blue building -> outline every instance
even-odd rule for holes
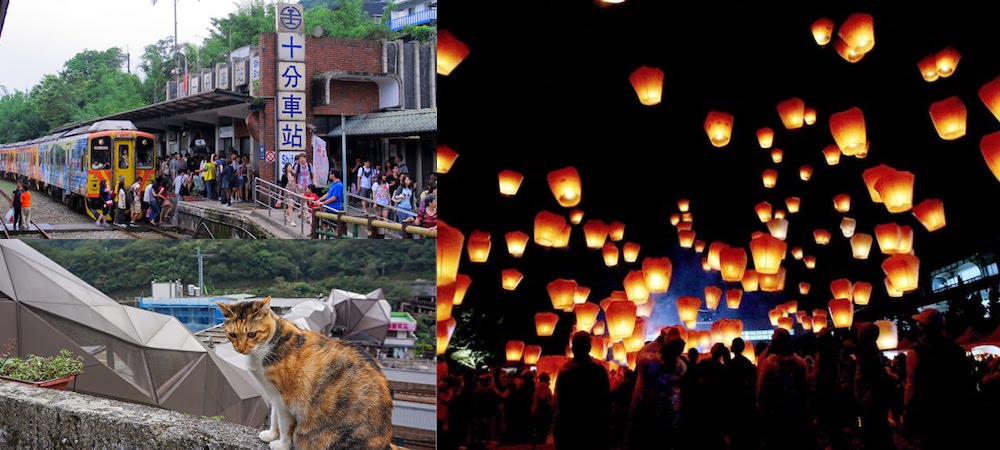
[[[196,297],[138,297],[138,306],[142,309],[172,316],[176,318],[193,333],[201,331],[223,323],[223,316],[215,302],[235,302],[247,300],[254,300],[258,298],[250,295],[242,294],[241,295]],[[284,314],[296,304],[310,300],[317,300],[314,298],[272,298],[270,304],[272,309],[279,314]]]

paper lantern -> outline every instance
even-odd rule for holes
[[[478,231],[474,231],[470,234],[466,248],[467,246],[469,261],[475,263],[482,263],[487,261],[491,247],[491,236],[489,232]]]
[[[723,281],[730,282],[740,282],[743,278],[748,261],[748,257],[744,248],[732,247],[723,248],[720,254],[720,270]]]
[[[564,248],[568,247],[571,232],[573,228],[567,223],[558,234],[554,237],[554,241],[552,243],[552,248]]]
[[[850,238],[853,258],[864,260],[868,258],[873,241],[873,239],[871,235],[864,233],[856,233]]]
[[[830,287],[833,297],[837,299],[844,299],[853,300],[853,285],[850,280],[843,278],[830,281]]]
[[[784,154],[783,150],[779,148],[775,148],[770,153],[773,163],[777,164],[781,162],[783,158],[783,154]]]
[[[758,290],[759,286],[759,280],[758,275],[754,269],[748,269],[744,272],[744,276],[741,282],[744,292],[753,292]]]
[[[624,236],[625,228],[625,224],[619,221],[613,221],[608,226],[608,234],[611,240],[617,242],[622,240]]]
[[[458,39],[449,30],[438,30],[437,35],[437,74],[447,76],[467,57],[470,51],[467,45]]]
[[[802,165],[799,170],[800,176],[801,181],[809,181],[813,173],[813,168],[809,165]],[[838,159],[839,162],[839,156]]]
[[[655,304],[656,303],[652,301],[648,301],[645,303],[637,305],[637,311],[636,313],[638,317],[651,317]]]
[[[806,107],[804,113],[803,118],[806,125],[812,125],[816,123],[817,117],[817,109],[810,107]]]
[[[693,245],[696,236],[694,230],[683,230],[678,232],[678,238],[680,247],[685,248],[691,248]]]
[[[777,309],[773,309],[768,311],[768,315],[771,325],[772,326],[776,327],[779,325],[779,321],[783,316],[783,311]]]
[[[580,223],[584,216],[584,211],[578,208],[574,208],[570,213],[569,217],[570,223],[575,225]]]
[[[738,309],[740,305],[743,293],[744,292],[740,289],[733,288],[735,289],[728,289],[726,292],[726,304],[729,309]]]
[[[875,324],[879,330],[879,335],[876,342],[877,347],[881,350],[890,350],[898,347],[898,332],[895,322],[887,320],[880,320],[875,322]]]
[[[574,305],[577,305],[586,303],[592,290],[588,287],[578,285],[574,293]]]
[[[600,335],[591,336],[591,347],[590,356],[600,361],[606,360],[607,356],[607,347],[608,343],[607,339]]]
[[[866,54],[874,47],[875,43],[873,19],[871,15],[860,13],[856,13],[850,15],[840,27],[837,34],[847,45],[857,53],[862,54]]]
[[[952,96],[938,102],[932,103],[930,107],[930,113],[931,119],[938,134],[943,140],[954,140],[966,135],[967,110],[963,102],[956,96]]]
[[[859,281],[853,284],[852,290],[854,303],[860,306],[867,305],[870,300],[873,287],[870,283]]]
[[[774,132],[771,128],[767,127],[759,128],[756,133],[759,144],[762,149],[766,149],[770,148],[773,144]]]
[[[751,252],[754,262],[754,268],[759,275],[772,275],[777,274],[781,263],[787,250],[787,244],[781,240],[767,235],[763,235],[751,240],[750,245]]]
[[[700,347],[707,349],[712,345],[714,338],[711,331],[702,331],[699,335],[698,343]],[[720,335],[721,338],[721,332]]]
[[[557,314],[549,312],[543,312],[535,314],[535,321],[537,336],[543,337],[552,336],[559,318]]]
[[[801,326],[804,331],[808,331],[812,330],[813,326],[813,318],[812,318],[808,316],[803,316],[800,320]]]
[[[899,253],[899,248],[902,237],[902,231],[898,224],[895,223],[879,224],[875,228],[875,232],[881,252],[888,255]]]
[[[816,229],[813,234],[816,244],[821,245],[827,245],[830,241],[831,237],[831,233],[827,230],[823,229]]]
[[[631,73],[629,79],[638,97],[641,104],[648,106],[659,104],[661,102],[664,73],[661,69],[645,66],[641,66]]]
[[[865,170],[862,175],[871,198],[874,203],[881,203],[883,202],[881,197],[876,189],[876,184],[880,178],[886,174],[894,172],[894,169],[884,164],[879,165]]]
[[[808,295],[809,292],[811,287],[810,283],[806,282],[800,282],[799,285],[799,291],[801,295]]]
[[[498,174],[499,184],[499,190],[501,195],[508,196],[516,195],[523,180],[523,175],[517,172],[510,170],[503,170]]]
[[[949,77],[954,73],[961,58],[961,54],[955,48],[947,47],[937,52],[935,64],[937,73],[943,78]]]
[[[525,343],[522,341],[512,340],[507,342],[505,350],[506,359],[508,363],[512,363],[519,362],[522,358],[525,346]]]
[[[591,333],[595,336],[602,336],[605,334],[606,328],[605,323],[606,322],[598,320],[592,329]]]
[[[800,208],[801,203],[801,199],[798,197],[788,197],[785,202],[789,214],[794,214],[798,212]]]
[[[709,272],[713,269],[712,268],[707,256],[706,256],[702,258],[702,267],[705,272]]]
[[[605,263],[607,267],[612,267],[617,266],[619,258],[619,253],[618,249],[613,242],[608,242],[603,245],[602,255]]]
[[[636,305],[631,302],[612,302],[605,312],[606,323],[611,341],[617,341],[631,336],[634,329],[636,317]]]
[[[635,321],[635,324],[632,335],[622,340],[622,342],[626,352],[636,352],[642,349],[645,343],[645,323],[644,319],[637,317]],[[638,308],[637,309],[637,315],[638,317]]]
[[[535,215],[534,228],[534,242],[539,245],[545,247],[553,247],[555,243],[561,240],[561,236],[567,224],[563,216],[546,211],[541,211]]]
[[[835,210],[841,213],[845,213],[849,212],[851,203],[851,199],[849,194],[843,193],[835,196],[833,200]]]
[[[892,171],[881,176],[875,184],[875,188],[887,209],[891,213],[905,212],[911,209],[913,196],[913,188],[915,177],[912,173],[905,171]]]
[[[804,119],[805,105],[804,101],[796,97],[792,97],[781,102],[776,106],[781,120],[786,129],[797,129],[803,127]]]
[[[758,216],[759,220],[763,223],[765,223],[772,219],[772,205],[765,201],[759,203],[754,207],[755,211]]]
[[[623,245],[622,252],[625,262],[634,263],[637,259],[640,249],[640,245],[632,242],[628,242]]]
[[[808,256],[808,255],[803,257],[803,261],[807,269],[815,269],[817,260],[815,256]]]
[[[706,242],[702,240],[696,240],[694,244],[694,248],[697,253],[701,253],[705,250],[706,246]]]
[[[459,154],[450,147],[445,145],[437,145],[436,152],[437,172],[441,174],[446,174],[450,169],[459,155]]]
[[[686,199],[679,199],[677,203],[679,211],[683,213],[689,211],[690,205],[690,200]]]
[[[649,298],[650,291],[646,283],[646,279],[642,270],[633,270],[627,274],[623,282],[628,299],[630,301],[637,304],[645,303]]]
[[[501,282],[503,289],[508,290],[515,290],[523,278],[523,274],[516,269],[506,269],[501,272]]]
[[[979,98],[995,117],[1000,122],[1000,75],[981,87],[978,92]]]
[[[838,164],[840,160],[841,152],[835,145],[828,145],[823,151],[824,157],[828,165],[833,166]]]
[[[601,309],[597,304],[589,302],[575,305],[574,310],[576,318],[576,327],[580,330],[589,330],[593,328],[596,323],[598,315]]]
[[[892,286],[897,290],[904,292],[910,291],[918,287],[919,275],[919,258],[913,255],[905,254],[899,254],[888,257],[882,264],[882,268]]]
[[[680,221],[681,221],[681,217],[679,213],[674,213],[669,216],[669,220],[672,226],[677,226]]]
[[[889,278],[885,276],[884,281],[884,285],[886,289],[888,297],[897,298],[904,296],[904,291],[898,289],[893,286]]]
[[[771,188],[775,187],[777,181],[778,173],[775,169],[765,169],[762,173],[762,180],[764,188]]]
[[[450,226],[445,222],[438,220],[438,233],[436,259],[437,281],[438,286],[444,285],[455,281],[460,260],[465,237],[459,230]]]
[[[811,24],[811,31],[814,39],[818,45],[823,46],[827,45],[831,39],[835,25],[832,20],[825,18],[820,18]]]
[[[677,308],[679,320],[683,322],[693,322],[697,320],[697,315],[701,305],[701,298],[690,296],[680,296],[677,300]]]
[[[1000,180],[1000,132],[996,132],[985,135],[981,140],[980,147],[982,155],[988,167],[999,182]]]
[[[583,227],[587,247],[591,249],[603,248],[608,234],[608,226],[602,221],[598,219],[588,219]]]
[[[663,293],[668,291],[672,273],[672,262],[666,257],[661,257],[657,258],[651,257],[645,257],[642,266],[642,273],[649,293]]]
[[[821,315],[812,315],[812,327],[814,333],[820,333],[822,330],[827,328],[828,320],[827,316],[825,314]]]
[[[436,331],[436,354],[441,355],[445,353],[448,347],[451,338],[455,329],[457,322],[452,316],[446,320],[437,322]]]
[[[867,139],[865,122],[863,113],[861,109],[855,107],[844,111],[832,114],[829,119],[830,129],[837,146],[842,153],[847,156],[852,156],[856,154],[867,147]]]
[[[734,119],[733,115],[724,112],[710,111],[707,115],[704,125],[705,130],[712,145],[716,147],[724,147],[730,142]]]
[[[680,231],[688,231],[693,229],[693,223],[689,221],[683,221],[682,219],[682,221],[678,223],[676,228]]]
[[[844,217],[841,223],[840,228],[844,237],[849,238],[853,236],[856,229],[856,220],[852,218],[848,217]]]
[[[774,219],[783,220],[785,219],[785,215],[786,215],[785,211],[781,209],[776,209],[774,212]]]
[[[780,268],[778,272],[772,275],[758,274],[759,287],[762,292],[778,292],[784,289],[784,287],[786,272],[785,268]]]
[[[558,310],[564,310],[573,306],[575,293],[577,286],[577,281],[565,279],[557,279],[547,284],[547,291],[553,305],[553,309]]]
[[[564,207],[572,207],[578,205],[582,197],[581,188],[581,182],[579,174],[574,167],[566,167],[548,173],[547,180],[553,195],[560,205]]]
[[[741,336],[743,331],[743,324],[741,320],[737,319],[721,319],[718,321],[722,336],[721,342],[726,345],[730,345],[734,339]]]
[[[721,300],[723,292],[722,289],[716,286],[708,286],[704,288],[704,290],[706,307],[709,309],[716,310]]]
[[[453,282],[446,285],[441,286],[437,286],[436,314],[436,318],[438,322],[451,318],[454,304],[454,299],[455,283]]]
[[[794,259],[799,260],[803,258],[804,253],[802,247],[793,247],[790,252]]]
[[[917,64],[921,75],[925,81],[930,82],[936,81],[940,75],[937,70],[937,55],[928,55],[920,60]]]
[[[728,245],[722,242],[717,241],[709,245],[708,253],[707,255],[710,267],[714,270],[721,270],[721,254],[722,250],[728,248]]]
[[[843,39],[837,38],[834,42],[833,47],[837,54],[850,63],[855,63],[859,61],[864,57],[864,53],[860,53],[851,48]]]
[[[529,236],[525,233],[518,231],[505,233],[505,239],[510,256],[516,258],[520,258],[523,254],[525,250]]]
[[[850,328],[853,322],[854,305],[850,300],[844,299],[833,299],[829,301],[828,307],[830,312],[830,316],[833,320],[833,324],[835,328]]]
[[[787,237],[788,228],[789,222],[785,219],[773,219],[767,222],[768,229],[771,235],[776,238],[783,240]]]
[[[942,228],[946,225],[943,202],[939,199],[927,199],[912,208],[912,213],[928,231],[935,231]]]
[[[899,244],[897,248],[896,253],[902,254],[907,253],[912,253],[913,249],[913,231],[911,227],[905,225],[900,227],[900,239]]]
[[[617,342],[612,345],[612,359],[624,363],[627,361],[627,352],[622,342]]]
[[[539,345],[526,345],[523,354],[523,360],[524,364],[529,365],[536,365],[541,355],[542,349]]]
[[[793,322],[792,318],[788,317],[781,317],[778,321],[778,327],[786,330],[791,331],[793,327]]]

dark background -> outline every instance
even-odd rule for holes
[[[554,338],[535,337],[533,314],[552,308],[544,285],[561,276],[592,288],[591,301],[598,302],[620,287],[623,276],[646,256],[669,256],[675,266],[670,291],[659,297],[650,331],[676,321],[675,298],[681,295],[702,295],[709,283],[727,288],[717,273],[705,274],[695,251],[678,248],[676,229],[667,221],[679,198],[690,198],[698,239],[746,247],[752,231],[766,231],[752,207],[763,199],[783,209],[786,196],[802,197],[801,212],[790,216],[788,247],[802,246],[819,260],[815,271],[787,257],[786,294],[804,309],[825,308],[830,297],[829,280],[845,277],[874,284],[871,307],[856,312],[856,320],[909,311],[920,305],[929,271],[978,252],[998,249],[1000,186],[980,154],[979,139],[1000,126],[978,97],[978,88],[1000,74],[1000,40],[992,13],[963,2],[935,3],[933,8],[852,2],[806,7],[804,3],[776,6],[713,2],[684,3],[632,0],[605,8],[589,1],[549,1],[503,4],[450,0],[441,2],[439,27],[467,43],[472,53],[447,77],[439,76],[440,141],[461,154],[450,172],[442,177],[445,195],[441,219],[469,234],[473,229],[492,232],[493,249],[488,264],[470,264],[464,255],[460,271],[474,278],[465,303],[454,311],[461,318],[454,342],[470,342],[484,350],[499,351],[508,338],[543,344],[546,354],[562,352],[574,317],[563,312]],[[582,176],[584,217],[626,222],[625,240],[641,244],[640,261],[608,270],[598,251],[586,250],[581,227],[574,227],[569,250],[547,250],[530,243],[523,259],[509,258],[502,235],[516,229],[531,234],[534,215],[541,209],[568,214],[553,198],[545,178],[549,170],[574,165]],[[921,260],[921,289],[900,298],[888,298],[883,287],[882,256],[875,243],[868,261],[854,260],[839,227],[843,215],[833,209],[832,196],[849,192],[858,232],[873,234],[874,225],[894,221],[914,228],[916,254]],[[891,214],[870,199],[860,173],[881,163],[916,174],[914,205],[927,198],[943,199],[948,226],[931,234],[909,213]],[[814,41],[809,26],[822,16],[840,25],[854,11],[874,15],[876,45],[861,61],[852,65],[838,56],[831,43],[821,49]],[[871,151],[865,160],[843,156],[839,165],[827,166],[821,150],[833,142],[828,123],[830,114],[857,106],[864,111]],[[957,94],[968,108],[968,135],[953,142],[939,139],[928,114],[930,103]],[[639,65],[655,66],[665,71],[663,102],[651,108],[640,104],[627,78]],[[782,295],[746,294],[738,312],[721,307],[716,317],[741,317],[748,329],[769,328],[765,312],[786,297]],[[917,68],[918,60],[949,45],[963,54],[953,76],[926,83]],[[794,95],[819,111],[815,125],[786,131],[776,111],[777,103]],[[709,110],[727,111],[735,116],[732,141],[724,148],[711,147],[702,125]],[[499,197],[496,174],[506,168],[526,175],[517,197]],[[764,125],[776,130],[774,147],[785,149],[784,161],[776,166],[757,142],[755,131]],[[516,267],[526,275],[516,292],[503,291],[498,284],[501,269]],[[763,189],[760,176],[766,167],[779,170],[777,189]],[[829,246],[816,246],[811,235],[819,227],[834,234]],[[808,183],[798,179],[801,164],[811,164],[815,173]],[[809,296],[798,295],[799,281],[813,283]]]

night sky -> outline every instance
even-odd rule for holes
[[[915,308],[919,292],[889,299],[883,286],[882,255],[875,243],[868,261],[852,259],[849,240],[840,235],[841,213],[834,211],[832,198],[839,193],[850,193],[858,231],[874,235],[874,225],[893,221],[913,227],[916,255],[921,258],[921,289],[929,288],[928,271],[977,252],[1000,248],[1000,226],[991,220],[1000,204],[1000,184],[987,167],[978,148],[981,136],[1000,130],[1000,125],[976,95],[980,87],[1000,74],[1000,40],[992,13],[956,2],[938,2],[932,10],[841,2],[829,7],[728,6],[726,2],[697,2],[680,9],[672,2],[630,0],[606,8],[587,1],[549,1],[500,4],[452,0],[441,2],[439,29],[448,30],[470,47],[472,53],[448,76],[439,76],[440,143],[453,147],[461,155],[441,183],[446,191],[441,219],[469,234],[473,230],[491,231],[493,246],[488,264],[471,264],[464,255],[460,271],[474,278],[465,303],[454,312],[474,311],[471,323],[459,322],[456,340],[475,332],[497,353],[507,339],[518,338],[543,345],[545,355],[563,352],[574,314],[561,312],[555,337],[535,337],[533,314],[553,309],[544,286],[555,278],[571,278],[592,289],[590,301],[598,302],[619,288],[628,269],[639,269],[644,256],[669,256],[674,266],[670,292],[659,295],[651,330],[676,321],[675,300],[679,295],[702,295],[710,283],[727,289],[717,272],[704,273],[698,253],[678,247],[676,229],[667,221],[679,198],[691,199],[698,239],[747,248],[752,231],[767,231],[754,212],[753,205],[765,200],[783,209],[786,196],[801,197],[802,211],[790,216],[788,243],[819,259],[814,271],[788,256],[785,295],[746,293],[739,312],[720,307],[716,317],[740,317],[748,329],[769,328],[766,311],[785,298],[799,300],[800,309],[825,308],[830,297],[829,280],[845,277],[875,285],[869,310],[856,310],[856,321]],[[553,198],[545,174],[570,165],[581,172],[585,217],[626,223],[625,240],[642,245],[639,262],[607,269],[599,251],[586,249],[581,226],[574,226],[569,249],[546,249],[530,243],[523,259],[509,258],[503,236],[508,231],[532,232],[534,215],[541,209],[568,214]],[[916,174],[914,205],[929,197],[943,200],[949,225],[930,234],[910,213],[891,214],[870,199],[860,173],[882,163]],[[821,16],[840,24],[855,11],[874,15],[876,45],[859,63],[847,63],[829,46],[817,46],[809,26]],[[870,150],[865,160],[844,156],[837,166],[827,166],[821,150],[832,142],[828,116],[856,106],[864,111]],[[961,97],[968,111],[968,135],[953,141],[940,140],[929,117],[929,104],[953,95]],[[663,102],[653,107],[641,105],[627,77],[642,64],[665,70]],[[955,74],[931,83],[923,81],[916,62],[949,45],[963,54]],[[786,131],[776,111],[777,103],[795,95],[819,111],[816,125]],[[723,149],[711,146],[702,125],[711,109],[735,115],[733,140]],[[501,198],[497,188],[497,173],[505,168],[521,172],[526,178],[515,198]],[[758,144],[755,131],[764,125],[775,129],[775,146],[784,149],[784,160],[776,165]],[[516,292],[500,289],[500,270],[517,267],[525,276]],[[769,167],[779,170],[777,188],[763,189],[760,173]],[[829,246],[816,246],[811,233],[821,227],[834,234]],[[797,173],[803,163],[815,168],[811,181],[802,183]],[[799,281],[813,283],[809,296],[798,295]]]

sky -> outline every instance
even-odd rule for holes
[[[833,196],[847,192],[853,199],[849,216],[858,220],[858,230],[872,234],[875,225],[892,222],[913,227],[923,289],[930,271],[973,254],[1000,250],[1000,230],[985,212],[996,208],[1000,185],[979,154],[981,136],[1000,130],[1000,124],[977,97],[979,87],[1000,75],[999,40],[987,15],[961,2],[926,10],[866,2],[767,5],[732,3],[685,4],[683,12],[668,2],[627,1],[604,9],[587,0],[567,5],[535,2],[529,15],[478,15],[470,1],[442,4],[439,26],[465,42],[472,53],[448,76],[439,77],[439,142],[455,149],[461,155],[440,182],[446,192],[462,191],[461,203],[445,197],[440,218],[469,235],[474,229],[492,233],[492,252],[487,264],[470,263],[465,254],[459,271],[474,278],[465,301],[453,314],[471,313],[470,324],[455,331],[456,339],[478,334],[495,353],[507,338],[542,344],[546,355],[563,351],[574,318],[562,312],[553,338],[538,338],[534,332],[534,313],[553,310],[544,286],[555,278],[572,278],[593,290],[589,301],[599,302],[620,286],[630,267],[605,268],[598,252],[585,249],[580,226],[574,227],[568,250],[545,250],[531,243],[522,259],[507,256],[503,235],[516,229],[531,234],[534,215],[541,210],[567,214],[555,201],[545,180],[548,172],[571,165],[579,171],[583,184],[581,207],[589,218],[626,223],[625,240],[641,244],[640,257],[667,256],[675,263],[670,292],[656,298],[657,326],[676,322],[675,301],[678,295],[703,295],[704,286],[735,287],[700,269],[700,255],[678,247],[676,231],[667,220],[681,198],[690,199],[698,239],[746,248],[753,231],[767,231],[752,209],[761,200],[782,207],[789,195],[802,198],[802,211],[789,217],[789,246],[801,246],[818,260],[814,271],[788,257],[785,295],[746,295],[738,312],[722,310],[715,318],[737,316],[753,329],[767,327],[766,311],[782,300],[799,300],[800,309],[826,308],[833,278],[868,281],[875,286],[871,305],[858,315],[873,319],[884,313],[907,313],[917,307],[919,291],[894,300],[886,296],[878,244],[867,261],[854,260],[838,226],[844,215],[833,210]],[[915,174],[914,204],[929,198],[943,199],[948,225],[930,233],[909,213],[891,214],[870,200],[860,173],[881,163]],[[876,47],[853,65],[813,40],[808,26],[822,16],[839,24],[856,11],[874,15]],[[829,115],[854,107],[863,109],[871,148],[866,159],[844,157],[836,167],[827,165],[820,151],[832,142]],[[965,103],[968,115],[967,136],[946,142],[935,133],[928,111],[930,104],[954,95]],[[641,106],[627,78],[641,64],[665,70],[663,102],[656,106]],[[922,79],[916,62],[949,45],[963,53],[955,74],[929,84]],[[816,124],[795,131],[783,128],[775,105],[794,95],[819,111]],[[711,109],[735,115],[732,142],[722,149],[710,145],[702,125]],[[497,193],[497,173],[508,168],[526,176],[517,196],[502,199]],[[785,150],[784,160],[776,165],[756,141],[755,131],[764,125],[775,129],[775,146]],[[525,277],[514,292],[499,289],[500,270],[518,268]],[[778,187],[766,190],[760,181],[763,169],[778,169]],[[828,246],[816,246],[811,235],[819,227],[834,233]],[[798,179],[798,167],[809,163],[815,170],[809,183]],[[800,280],[813,284],[809,296],[797,294]],[[497,32],[510,26],[516,19],[517,33]]]
[[[174,9],[172,0],[159,0],[155,6],[148,0],[94,0],[88,1],[62,0],[41,1],[33,0],[11,0],[0,42],[0,85],[10,90],[28,90],[40,81],[45,74],[56,74],[61,70],[64,62],[83,50],[105,50],[112,47],[118,47],[131,53],[131,68],[135,74],[144,47],[174,34]],[[236,4],[228,0],[177,0],[178,38],[179,42],[201,42],[203,37],[208,37],[212,18],[224,17],[237,9]]]

